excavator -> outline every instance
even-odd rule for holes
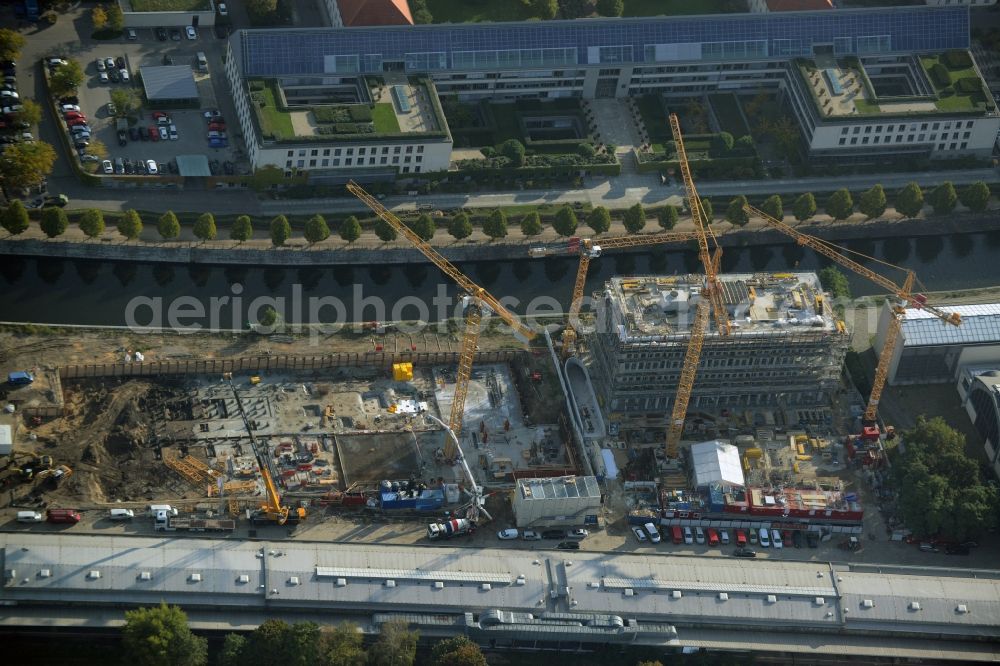
[[[279,525],[284,525],[290,521],[297,522],[304,520],[307,514],[306,510],[300,507],[293,509],[282,503],[271,466],[271,461],[265,446],[261,445],[254,436],[252,427],[237,389],[233,382],[232,373],[225,373],[222,378],[228,382],[247,433],[264,482],[265,490],[265,501],[253,517],[256,521],[262,517]]]

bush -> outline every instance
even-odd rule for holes
[[[171,211],[167,211],[159,218],[157,226],[158,233],[164,240],[178,238],[180,231],[180,224],[175,214]]]
[[[460,212],[453,217],[448,226],[448,233],[458,240],[464,239],[471,235],[473,229],[467,213]]]
[[[972,66],[972,61],[967,51],[955,50],[945,53],[942,59],[947,66],[952,69],[964,69]]]
[[[743,227],[749,222],[749,214],[743,209],[747,202],[746,196],[740,195],[731,200],[727,208],[726,215],[726,219],[733,225]]]
[[[936,63],[930,67],[929,72],[932,79],[940,88],[945,88],[951,85],[951,77],[946,66],[940,63]]]
[[[628,209],[623,216],[623,222],[626,229],[629,233],[638,233],[644,229],[646,222],[645,212],[641,203],[637,203]]]
[[[138,238],[142,231],[143,225],[141,218],[136,210],[127,210],[119,220],[117,224],[117,230],[121,235],[130,240],[134,240]]]
[[[969,186],[963,190],[960,196],[960,202],[972,212],[983,212],[987,209],[991,194],[989,186],[985,183],[980,181]]]
[[[732,150],[734,145],[734,137],[728,132],[723,131],[717,134],[712,140],[711,149],[714,154],[723,155]]]
[[[436,230],[436,225],[433,219],[428,214],[421,214],[415,222],[411,225],[411,229],[421,240],[428,241],[432,239]]]
[[[236,218],[230,230],[230,238],[239,242],[244,242],[253,238],[253,230],[251,218],[246,215],[241,215]]]
[[[955,84],[955,88],[957,92],[966,93],[976,93],[982,91],[982,85],[979,79],[974,77],[967,77],[958,80]]]
[[[520,224],[522,234],[529,237],[539,234],[542,229],[542,225],[540,217],[537,212],[532,212],[525,215]]]
[[[374,225],[374,232],[379,239],[385,242],[390,242],[395,240],[398,235],[395,229],[391,225],[380,218]]]
[[[595,234],[601,234],[606,232],[610,229],[611,221],[610,215],[606,207],[599,206],[594,208],[588,216],[587,221],[588,226],[593,230]]]
[[[50,238],[54,238],[65,232],[68,226],[68,220],[66,214],[61,207],[49,207],[42,210],[40,225],[41,230]]]
[[[103,214],[99,209],[88,209],[83,214],[79,220],[78,225],[87,237],[91,238],[95,238],[101,235],[105,229],[105,222]]]
[[[843,220],[848,218],[853,212],[854,204],[852,194],[846,189],[841,189],[834,192],[827,200],[825,207],[826,213],[835,220]]]
[[[287,217],[283,215],[278,215],[270,222],[270,234],[273,246],[281,246],[291,237],[291,228]]]
[[[675,228],[679,215],[676,207],[667,205],[660,209],[657,214],[658,223],[661,228],[665,230],[670,230]]]
[[[492,239],[496,239],[506,237],[507,233],[507,219],[505,213],[498,209],[492,212],[487,220],[483,225],[483,232]]]
[[[324,241],[329,237],[330,233],[328,225],[325,219],[322,215],[317,214],[308,219],[305,225],[303,234],[306,240],[311,244]]]
[[[195,237],[203,241],[214,240],[217,235],[217,229],[214,217],[211,213],[204,213],[198,217],[193,227],[193,233]]]
[[[339,228],[339,234],[341,238],[349,243],[356,241],[360,237],[362,230],[358,219],[354,216],[350,216],[342,222]]]

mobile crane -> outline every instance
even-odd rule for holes
[[[465,331],[462,339],[455,385],[455,392],[451,407],[448,426],[456,437],[460,436],[468,387],[484,314],[488,311],[494,312],[507,324],[513,328],[515,335],[526,340],[533,338],[535,333],[510,312],[492,295],[465,275],[456,267],[403,223],[392,213],[354,181],[347,183],[347,189],[370,208],[379,217],[405,238],[429,260],[458,285],[466,294]],[[446,432],[443,446],[444,460],[454,460],[458,452],[450,435]]]
[[[886,382],[888,371],[907,306],[927,311],[948,324],[957,326],[962,324],[960,313],[949,313],[927,303],[926,295],[911,293],[917,277],[913,271],[884,262],[879,262],[906,273],[902,286],[866,267],[844,255],[836,246],[821,239],[802,233],[748,204],[743,209],[751,216],[759,217],[770,226],[793,238],[798,244],[811,248],[841,266],[877,284],[895,296],[896,302],[891,304],[893,316],[887,329],[884,343],[875,372],[870,395],[862,421],[866,428],[865,439],[874,439],[878,437],[878,429],[876,423],[878,404]]]
[[[581,309],[585,284],[591,259],[601,257],[603,250],[637,247],[687,241],[698,239],[698,232],[674,232],[614,237],[601,239],[579,238],[571,238],[566,248],[569,253],[578,252],[580,260],[576,276],[565,329],[562,336],[562,354],[564,359],[572,354],[577,337],[578,317]],[[550,247],[532,248],[528,252],[533,256],[545,256],[551,253]]]
[[[700,294],[690,332],[690,338],[682,366],[666,435],[665,452],[668,460],[675,460],[678,455],[678,446],[682,435],[687,409],[693,389],[710,314],[714,317],[719,335],[730,335],[730,326],[718,274],[721,261],[721,250],[710,227],[695,186],[688,161],[677,114],[670,114],[669,120],[690,212],[696,228],[696,236],[699,246],[699,256],[705,272],[705,282]],[[714,246],[714,256],[709,245],[710,238]]]
[[[223,375],[224,380],[228,382],[247,433],[264,482],[265,490],[265,503],[260,506],[260,513],[280,525],[286,524],[290,518],[297,522],[306,518],[306,510],[300,507],[293,511],[287,505],[283,505],[276,485],[273,479],[273,472],[267,451],[258,442],[253,433],[253,429],[233,380],[231,372]]]

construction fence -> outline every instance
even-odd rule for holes
[[[317,356],[277,355],[220,359],[195,359],[70,365],[58,368],[60,379],[65,380],[101,377],[153,377],[167,375],[239,373],[244,372],[252,373],[274,371],[317,371],[334,369],[340,367],[377,367],[388,370],[396,363],[411,363],[415,366],[458,364],[459,352],[367,352],[363,353],[341,353]],[[476,351],[475,364],[510,363],[520,358],[525,358],[528,351],[512,350]]]

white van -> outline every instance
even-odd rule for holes
[[[158,513],[165,512],[167,515],[176,517],[178,513],[177,509],[172,507],[169,505],[148,505],[148,515],[151,517],[156,517]]]
[[[759,528],[759,545],[764,548],[770,548],[770,538],[769,533],[767,528]]]
[[[699,526],[695,528],[695,539],[698,544],[704,545],[706,542],[705,534],[703,528]]]
[[[134,511],[130,509],[124,509],[120,508],[118,509],[111,509],[109,513],[109,519],[113,521],[119,521],[130,520],[134,518]]]
[[[44,517],[41,513],[33,511],[18,511],[17,514],[16,521],[22,523],[39,523],[44,521]]]
[[[690,545],[694,543],[693,535],[690,527],[684,527],[684,544]]]

